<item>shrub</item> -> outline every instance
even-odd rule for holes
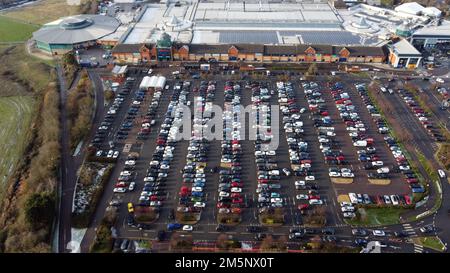
[[[31,225],[34,230],[44,226],[51,225],[54,216],[55,202],[53,194],[45,193],[34,193],[26,200],[24,209],[27,222]]]

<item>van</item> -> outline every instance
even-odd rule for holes
[[[367,142],[366,140],[359,140],[353,143],[355,144],[352,144],[356,147],[366,147],[368,143]]]
[[[358,204],[358,202],[357,195],[354,193],[349,193],[348,195],[350,199],[350,202],[353,204]]]

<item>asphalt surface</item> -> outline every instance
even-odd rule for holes
[[[169,79],[168,83],[171,89],[164,91],[157,110],[156,125],[152,129],[149,139],[136,142],[132,132],[126,141],[118,141],[115,150],[121,151],[117,165],[100,201],[92,222],[89,227],[82,243],[82,252],[86,252],[95,235],[95,228],[103,216],[109,201],[113,199],[120,199],[123,203],[119,212],[119,219],[116,224],[120,238],[138,239],[143,238],[154,238],[158,230],[165,230],[167,223],[173,222],[167,219],[170,209],[175,208],[178,198],[177,194],[181,184],[181,174],[179,170],[185,165],[188,141],[181,141],[177,143],[167,182],[164,190],[166,194],[159,219],[147,230],[140,230],[126,226],[126,217],[128,213],[126,207],[127,202],[137,201],[143,184],[142,180],[155,147],[155,140],[169,101],[167,93],[171,93],[175,80]],[[316,133],[311,118],[305,118],[308,114],[302,114],[305,131],[304,139],[309,143],[309,152],[313,161],[313,170],[320,187],[320,195],[326,200],[327,216],[327,227],[335,227],[338,240],[344,245],[352,245],[354,237],[350,232],[351,227],[344,224],[340,218],[339,207],[336,207],[336,191],[329,179],[327,169],[320,151]],[[196,240],[214,241],[220,233],[214,230],[217,224],[215,219],[217,198],[217,183],[207,183],[211,181],[217,181],[219,174],[207,174],[206,199],[206,207],[203,211],[200,221],[196,224],[192,233]],[[114,183],[123,167],[127,152],[123,151],[125,144],[132,144],[130,150],[139,152],[140,156],[136,168],[136,177],[137,187],[134,192],[130,192],[123,194],[113,194]],[[294,177],[282,178],[282,195],[285,199],[287,222],[283,227],[275,228],[267,228],[267,232],[276,236],[287,235],[289,229],[296,226],[293,222],[293,217],[297,203],[295,199]],[[242,141],[243,157],[242,156],[243,172],[242,177],[250,182],[243,188],[243,194],[249,199],[255,200],[256,181],[253,181],[256,170],[254,155],[254,143],[250,141]],[[244,210],[241,224],[232,228],[226,233],[242,241],[254,241],[254,234],[247,232],[246,226],[258,223],[255,217],[257,209],[254,205]],[[402,225],[394,225],[383,228],[389,232],[410,229],[412,236],[417,236],[419,227],[429,223],[445,223],[446,211],[440,210],[436,216],[428,218],[424,221],[411,224],[411,227]],[[277,161],[279,168],[290,167],[288,155],[288,149],[284,130],[280,127],[280,145],[277,151]],[[390,252],[409,252],[419,250],[408,241],[394,242],[389,237],[381,239],[390,245],[385,249]],[[219,166],[220,162],[220,141],[210,141],[207,155],[209,167]],[[108,139],[114,139],[115,133],[120,126],[132,98],[132,93],[127,98],[114,121],[111,132]],[[223,105],[223,87],[227,75],[210,76],[217,82],[214,104]],[[358,105],[362,119],[371,131],[374,127],[367,118],[357,92],[352,89],[351,94],[352,101]],[[307,107],[302,88],[295,80],[293,85],[296,92],[296,101],[299,107]],[[67,240],[68,228],[67,221],[63,221],[60,243],[61,248]],[[250,104],[251,91],[243,89],[241,103],[245,106]],[[276,78],[272,78],[268,83],[270,89],[275,90]],[[94,123],[101,122],[101,111],[97,109]],[[144,75],[132,74],[136,79],[134,90]],[[413,119],[405,117],[403,122],[407,122],[409,128],[413,128]],[[89,76],[96,82],[100,80],[93,69]],[[422,140],[419,136],[417,142],[423,141],[423,145],[430,142],[426,133]],[[329,110],[334,119],[340,118],[332,110],[335,106],[330,104]],[[191,80],[191,88],[199,85],[200,80]],[[70,162],[69,155],[63,155],[63,162]],[[338,134],[339,138],[343,138],[342,143],[347,143],[346,136]],[[191,91],[188,98],[193,103],[193,95]],[[354,154],[345,149],[346,154],[350,157]],[[62,181],[63,188],[69,188],[64,182],[67,178]],[[69,197],[63,197],[67,206]],[[442,230],[438,230],[439,234],[447,234]],[[370,132],[371,137],[378,134]],[[146,102],[152,97],[147,95]],[[146,108],[145,101],[141,110]],[[276,104],[276,95],[272,99]],[[106,146],[107,141],[102,144]],[[398,109],[402,109],[399,104]],[[351,88],[349,83],[347,87]]]

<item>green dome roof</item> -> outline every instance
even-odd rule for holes
[[[161,36],[157,42],[157,47],[168,48],[172,46],[171,36],[165,32],[161,34]]]

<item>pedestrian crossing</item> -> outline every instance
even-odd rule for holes
[[[405,232],[411,237],[417,237],[417,234],[411,225],[411,224],[406,223],[402,225]]]
[[[414,253],[423,253],[423,246],[416,244],[414,244]]]

